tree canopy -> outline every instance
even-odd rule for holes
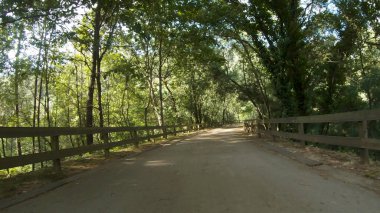
[[[0,22],[0,124],[4,126],[37,127],[70,126],[74,127],[156,125],[193,123],[198,124],[221,124],[254,117],[265,118],[329,113],[380,107],[380,2],[375,0],[228,0],[140,0],[90,0],[71,1],[67,0],[30,1],[2,0]],[[26,149],[16,140],[18,154],[26,150],[43,149],[42,142],[34,143],[32,149]],[[87,136],[86,143],[93,144],[93,136]],[[13,147],[13,142],[6,143],[2,145]],[[2,155],[10,155],[4,151]]]

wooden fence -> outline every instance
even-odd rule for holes
[[[369,158],[368,153],[368,149],[375,150],[380,150],[380,140],[368,137],[368,121],[380,121],[380,109],[374,109],[372,110],[366,110],[350,112],[330,114],[294,117],[282,118],[276,118],[262,121],[256,120],[245,121],[245,126],[246,130],[252,129],[257,131],[258,134],[263,134],[270,135],[274,137],[278,137],[318,143],[335,145],[359,148],[363,150],[361,156],[363,162],[368,162]],[[305,124],[330,123],[344,123],[347,122],[356,122],[358,130],[358,137],[330,136],[326,135],[306,134],[304,130]],[[299,127],[297,133],[291,132],[280,131],[279,124],[295,124]]]
[[[199,124],[197,126],[159,126],[137,127],[95,127],[91,128],[57,127],[48,128],[50,127],[0,127],[0,138],[11,138],[34,137],[50,137],[50,144],[51,150],[45,152],[0,158],[0,170],[4,169],[47,161],[53,160],[53,166],[57,171],[61,171],[61,160],[65,157],[78,155],[97,150],[104,150],[106,156],[108,156],[110,148],[129,144],[133,144],[137,145],[140,141],[161,137],[166,137],[167,135],[180,133],[200,128]],[[81,147],[61,149],[59,138],[60,136],[75,135],[90,135],[92,134],[99,134],[103,135],[102,139],[103,143],[81,146]],[[109,133],[129,132],[134,136],[128,139],[114,142],[109,141]],[[154,130],[160,130],[161,134],[154,134]],[[146,133],[141,136],[138,135],[138,131]]]

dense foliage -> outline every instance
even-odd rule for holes
[[[375,0],[218,0],[127,0],[83,0],[77,1],[65,0],[27,1],[2,0],[0,22],[0,125],[11,127],[71,126],[75,127],[155,125],[194,123],[219,124],[256,116],[261,118],[328,113],[380,107],[380,2]],[[2,156],[18,154],[42,151],[41,138],[24,148],[19,140],[2,141]],[[87,144],[93,143],[93,136],[86,136]]]

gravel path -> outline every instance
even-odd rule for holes
[[[255,140],[241,134],[241,129],[233,128],[225,129],[215,129],[177,143],[144,153],[134,158],[120,160],[99,168],[66,185],[9,208],[5,212],[93,212],[170,213],[220,213],[229,212],[233,213],[246,212],[335,212],[380,212],[380,196],[357,185],[342,181],[298,162],[277,154],[255,144]]]

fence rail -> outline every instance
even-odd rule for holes
[[[130,131],[151,130],[169,128],[175,128],[176,126],[149,126],[145,127],[88,127],[90,128],[83,127],[79,128],[73,127],[0,127],[0,138],[10,138],[31,137],[45,136],[68,135],[72,135],[105,133],[121,132]],[[177,126],[178,127],[184,127],[182,126]]]
[[[53,162],[53,166],[57,171],[61,171],[61,159],[66,157],[78,155],[93,151],[104,150],[107,157],[109,153],[109,149],[115,147],[129,144],[133,144],[137,145],[139,142],[160,137],[166,137],[167,135],[180,133],[202,128],[201,126],[187,125],[176,126],[158,126],[136,127],[107,127],[99,128],[101,127],[85,128],[63,127],[0,127],[0,138],[11,138],[34,137],[50,137],[50,143],[51,151],[29,154],[18,156],[6,157],[0,158],[0,169],[8,169],[14,167],[27,165],[52,160]],[[90,135],[93,134],[104,134],[107,136],[102,138],[104,143],[88,145],[72,148],[60,149],[59,137],[67,135]],[[109,133],[128,132],[132,133],[133,137],[129,139],[112,142],[109,141]],[[149,134],[153,130],[162,130],[162,133],[158,134]],[[138,136],[138,131],[146,131],[146,135],[142,136]]]
[[[304,141],[311,142],[334,145],[353,147],[362,149],[361,157],[363,162],[368,162],[369,160],[368,149],[373,150],[380,150],[380,140],[368,137],[368,121],[376,121],[380,120],[380,109],[374,109],[372,110],[366,110],[350,112],[330,114],[321,115],[303,116],[296,117],[278,118],[263,120],[257,120],[259,119],[245,121],[245,127],[246,131],[251,131],[256,132],[259,134],[271,135],[275,140],[275,137],[279,137],[298,140],[304,142]],[[359,136],[355,137],[333,136],[309,134],[305,133],[305,124],[328,123],[343,123],[346,122],[358,122],[358,130]],[[280,131],[279,124],[295,124],[299,126],[296,133]]]

